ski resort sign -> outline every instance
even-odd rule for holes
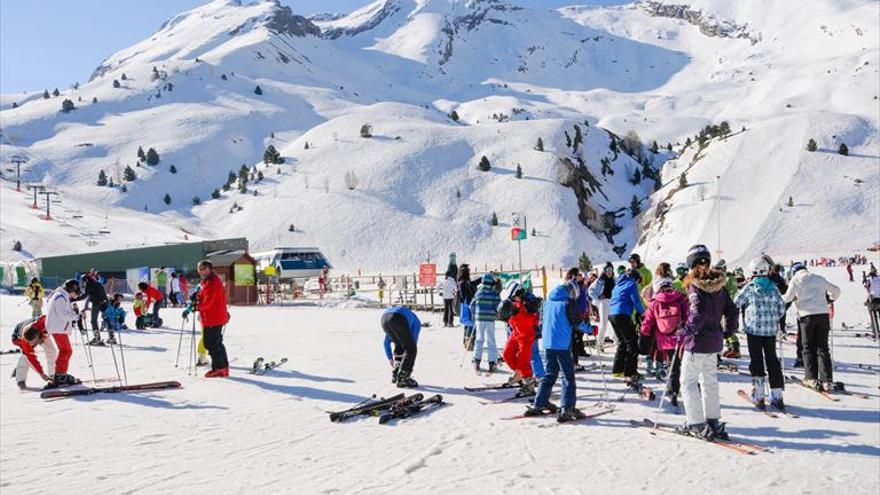
[[[428,287],[436,285],[436,264],[431,264],[425,263],[419,265],[419,285]]]

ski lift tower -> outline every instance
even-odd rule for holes
[[[16,191],[21,192],[21,173],[20,168],[22,163],[28,163],[28,158],[22,155],[13,155],[10,161],[16,165]]]
[[[26,188],[33,191],[33,202],[31,206],[32,209],[38,209],[37,200],[37,196],[41,191],[45,190],[45,186],[38,184],[30,184],[25,186]]]
[[[50,214],[50,210],[51,196],[60,194],[54,191],[43,190],[38,193],[45,196],[46,206],[46,214],[39,217],[44,220],[51,221],[52,218]]]

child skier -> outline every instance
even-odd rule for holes
[[[29,302],[32,310],[32,318],[38,318],[42,313],[43,300],[45,296],[45,291],[41,283],[39,278],[34,277],[25,290],[25,295]]]
[[[162,321],[159,316],[160,307],[163,305],[164,294],[146,282],[140,282],[138,285],[139,290],[146,296],[146,305],[148,308],[152,308],[152,325],[154,328],[162,326]]]
[[[770,265],[764,258],[757,258],[750,263],[751,280],[736,294],[734,301],[737,306],[745,310],[744,323],[744,330],[746,334],[750,360],[749,368],[753,385],[751,397],[756,406],[765,409],[765,361],[771,392],[771,406],[780,409],[784,409],[783,395],[784,379],[779,360],[776,356],[776,335],[779,330],[779,320],[785,311],[783,299],[776,286],[769,278]]]
[[[133,302],[133,312],[136,317],[136,321],[135,323],[137,329],[144,329],[146,326],[144,321],[145,317],[146,309],[146,304],[144,300],[144,294],[140,292],[135,293],[135,298]]]
[[[381,317],[381,325],[385,335],[383,345],[386,357],[392,368],[392,383],[396,383],[398,388],[413,388],[418,387],[417,381],[411,377],[417,354],[417,344],[421,327],[421,323],[417,316],[408,308],[400,306],[392,306],[385,310]],[[392,353],[391,343],[395,345]]]
[[[51,382],[54,374],[55,361],[57,354],[57,349],[45,329],[46,316],[40,316],[34,319],[23,321],[16,325],[12,334],[12,344],[20,348],[22,353],[12,375],[15,379],[18,387],[22,390],[26,390],[26,380],[28,372],[31,367],[37,372],[44,381]],[[42,346],[47,365],[45,372],[34,352],[37,346]]]
[[[124,327],[125,311],[121,308],[122,294],[115,294],[105,310],[103,314],[103,321],[108,333],[108,338],[107,343],[112,344],[117,344],[115,333]]]
[[[681,374],[681,384],[687,418],[684,426],[678,428],[681,433],[709,440],[716,438],[727,439],[725,424],[720,421],[721,416],[717,372],[717,355],[722,349],[724,332],[733,333],[738,329],[737,308],[725,289],[727,277],[724,272],[710,268],[711,254],[705,245],[694,245],[688,250],[687,263],[690,268],[688,290],[688,317],[682,331],[684,339]],[[721,320],[724,316],[728,326],[722,331]]]
[[[513,384],[520,384],[523,392],[528,393],[533,393],[535,388],[535,381],[531,364],[532,347],[535,340],[536,329],[540,322],[538,313],[539,309],[537,298],[526,298],[526,291],[521,287],[516,287],[510,297],[514,304],[508,322],[512,330],[503,352],[504,360],[514,373],[507,382]]]
[[[653,338],[658,355],[658,362],[663,361],[672,365],[669,369],[670,377],[668,395],[672,404],[677,407],[680,388],[680,368],[681,362],[680,355],[676,356],[678,349],[679,340],[676,334],[687,319],[688,311],[687,300],[683,294],[675,289],[673,279],[666,277],[661,277],[654,280],[652,284],[654,294],[642,320],[641,335]]]
[[[571,344],[572,327],[578,322],[577,307],[578,287],[574,284],[570,283],[558,286],[552,290],[543,306],[541,322],[543,335],[542,344],[545,351],[546,371],[539,385],[533,406],[527,406],[526,417],[558,412],[557,421],[564,422],[580,418],[585,415],[576,408],[575,372],[570,348]],[[557,407],[549,401],[551,392],[561,371],[562,375],[562,392],[561,409]]]
[[[472,311],[476,325],[476,337],[474,345],[474,352],[473,363],[475,371],[479,374],[484,342],[487,346],[487,349],[490,373],[496,370],[497,349],[495,339],[495,321],[497,317],[497,308],[501,301],[496,285],[496,280],[492,274],[487,273],[482,277],[482,281],[471,303]]]

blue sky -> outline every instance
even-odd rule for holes
[[[149,36],[165,21],[180,12],[207,2],[205,0],[0,0],[0,92],[11,92],[69,87],[74,82],[84,82],[104,58]],[[283,4],[290,5],[294,12],[307,15],[316,12],[348,12],[368,3],[371,0],[281,0]],[[626,3],[620,0],[507,0],[517,4],[550,8],[574,4],[611,4]]]

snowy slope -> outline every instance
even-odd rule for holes
[[[674,10],[650,2],[606,8],[526,9],[495,0],[380,0],[348,15],[307,19],[271,1],[246,4],[218,0],[174,17],[149,38],[103,60],[90,81],[43,100],[39,92],[0,96],[0,153],[8,179],[10,156],[26,153],[25,180],[53,186],[70,200],[90,204],[115,218],[141,217],[207,236],[246,235],[259,247],[288,242],[318,243],[341,269],[408,267],[432,253],[456,251],[487,262],[510,256],[503,229],[489,229],[484,220],[496,209],[503,224],[512,210],[524,210],[546,236],[525,243],[527,263],[572,263],[583,249],[605,258],[614,247],[635,247],[638,233],[621,214],[621,232],[611,241],[584,228],[571,190],[558,187],[559,157],[572,157],[562,134],[576,122],[590,122],[583,159],[594,173],[609,144],[599,127],[621,136],[635,130],[645,142],[681,143],[705,126],[727,120],[733,128],[792,130],[778,122],[792,122],[802,133],[783,144],[751,131],[733,140],[755,159],[736,164],[738,155],[710,145],[699,171],[713,177],[727,170],[741,178],[755,175],[768,155],[789,164],[800,163],[808,135],[828,148],[846,140],[851,157],[822,154],[823,167],[853,169],[852,177],[868,182],[878,155],[880,38],[873,24],[879,4],[869,1],[786,3],[698,1]],[[843,251],[864,247],[869,234],[826,243],[825,225],[851,231],[877,213],[877,190],[869,186],[831,188],[848,207],[822,209],[823,223],[786,222],[766,201],[750,201],[748,189],[739,190],[742,209],[730,211],[757,223],[739,234],[732,257],[745,257],[762,248],[791,252],[821,252],[831,245]],[[266,170],[256,198],[224,193],[219,201],[208,200],[243,164],[253,168],[271,143],[287,158],[279,175]],[[646,197],[650,185],[631,186],[617,173],[589,203],[600,215],[627,206],[633,196]],[[700,225],[680,236],[666,232],[645,244],[680,250],[712,230],[710,217],[694,219],[673,207],[665,225]],[[821,178],[790,165],[772,179],[794,189],[771,197],[822,195]],[[134,168],[138,180],[126,184],[127,192],[93,185],[101,169],[118,183],[125,166]],[[160,164],[136,166],[138,146],[159,151]],[[342,175],[351,169],[361,184],[354,192],[342,191]],[[473,169],[482,154],[500,167],[484,176]],[[497,169],[513,170],[518,162],[532,179],[518,182]],[[358,128],[367,121],[375,127],[377,139],[358,139]],[[50,239],[32,255],[54,253],[59,243]],[[530,151],[539,136],[554,154]],[[58,111],[66,97],[78,108],[69,114]],[[785,236],[763,240],[772,229],[783,229]],[[632,174],[635,166],[625,157],[618,165]],[[3,222],[9,235],[23,237],[18,228]],[[332,193],[317,197],[325,177]],[[248,207],[229,216],[231,202]],[[461,190],[463,206],[456,204],[454,185]],[[290,223],[304,229],[288,237]],[[446,118],[454,110],[460,125]],[[667,156],[653,156],[658,166]],[[317,145],[305,152],[306,141]]]
[[[506,370],[491,378],[477,377],[466,367],[462,369],[459,331],[440,328],[436,313],[419,316],[436,324],[423,330],[415,370],[423,394],[441,393],[449,405],[418,418],[380,426],[373,417],[332,425],[324,411],[345,409],[374,393],[387,396],[398,392],[389,382],[389,368],[380,349],[379,310],[302,307],[233,308],[225,339],[233,367],[228,380],[187,377],[186,366],[174,369],[180,324],[178,311],[164,311],[167,328],[146,332],[128,332],[123,336],[129,382],[180,380],[183,389],[139,394],[108,394],[46,402],[34,392],[20,393],[8,376],[18,356],[0,355],[0,462],[3,494],[51,494],[63,485],[68,493],[188,493],[193,486],[210,493],[276,492],[385,494],[418,491],[429,493],[691,493],[695,491],[728,494],[828,493],[844,486],[849,494],[875,494],[880,489],[877,374],[855,367],[857,362],[878,366],[876,344],[836,325],[835,360],[840,367],[834,376],[852,390],[870,395],[868,400],[846,395],[835,403],[791,385],[785,390],[787,404],[800,418],[767,418],[737,397],[736,390],[749,388],[749,377],[724,373],[720,375],[722,415],[731,433],[773,450],[748,457],[693,440],[651,433],[629,426],[629,419],[654,418],[657,402],[646,402],[628,395],[624,402],[615,401],[624,390],[621,381],[608,378],[608,392],[618,411],[579,425],[556,426],[552,419],[502,420],[523,412],[523,403],[483,405],[479,402],[508,396],[509,392],[473,395],[460,387],[504,380]],[[844,288],[835,321],[863,331],[866,323],[860,286],[846,282],[844,269],[817,270]],[[589,407],[599,400],[604,387],[600,373],[577,374],[579,407]],[[17,298],[0,296],[0,328],[7,336],[13,324],[28,314]],[[287,356],[289,364],[260,378],[246,373],[257,355],[272,360]],[[109,348],[93,348],[97,378],[116,377]],[[71,373],[90,381],[83,348],[75,345]],[[665,411],[660,420],[679,424],[684,417]],[[32,475],[33,455],[50,468]],[[794,347],[786,342],[784,351],[790,366]],[[745,369],[747,359],[737,361]]]

